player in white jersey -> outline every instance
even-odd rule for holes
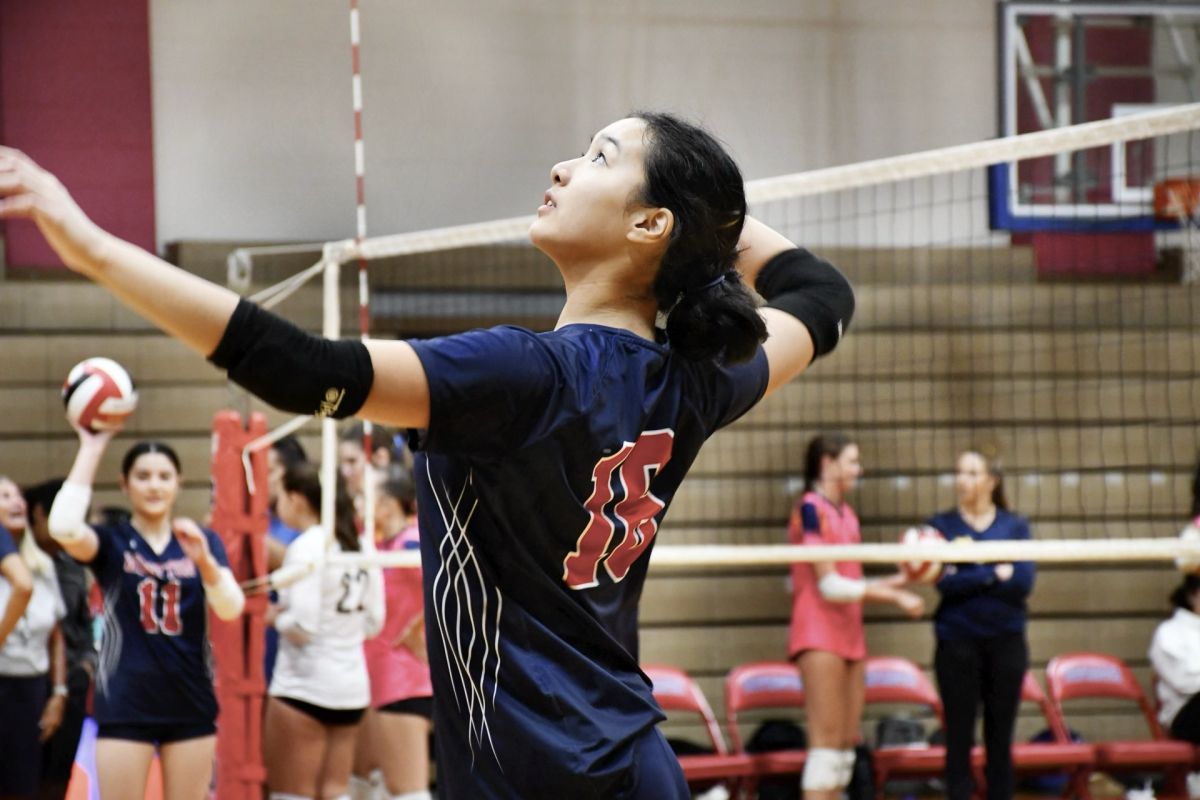
[[[370,702],[370,687],[363,649],[363,639],[376,635],[385,620],[384,590],[381,569],[323,565],[307,577],[280,591],[280,601],[268,615],[280,634],[279,651],[269,691],[264,748],[271,797],[276,800],[320,797],[335,800],[347,794],[359,722]],[[284,565],[322,561],[325,554],[373,548],[373,544],[359,538],[353,519],[353,506],[340,479],[338,483],[335,539],[329,542],[319,522],[321,488],[317,466],[304,463],[289,467],[283,478],[283,491],[277,503],[277,513],[288,526],[305,531],[289,546]]]

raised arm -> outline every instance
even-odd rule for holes
[[[0,620],[0,648],[2,648],[8,636],[15,628],[25,611],[32,596],[33,588],[32,576],[27,566],[9,540],[8,544],[11,549],[0,555],[0,577],[10,583],[10,595]],[[0,536],[9,537],[9,532],[0,525]]]
[[[95,558],[99,548],[99,539],[95,531],[86,522],[94,481],[99,464],[108,445],[116,434],[116,430],[92,432],[76,425],[75,428],[80,440],[80,448],[74,463],[63,485],[57,494],[51,508],[47,523],[50,534],[72,558],[83,563],[90,563]]]
[[[153,255],[100,229],[85,215],[58,180],[17,150],[0,147],[0,218],[31,218],[68,267],[104,286],[120,300],[164,331],[229,372],[230,378],[270,404],[287,411],[346,417],[356,414],[396,426],[423,427],[428,423],[428,390],[423,370],[412,348],[400,341],[371,342],[368,347],[357,341],[328,342],[240,299],[237,294],[171,265]]]
[[[761,309],[768,331],[768,340],[762,345],[769,363],[768,395],[799,375],[814,359],[831,351],[838,343],[854,312],[854,295],[849,283],[835,267],[800,248],[785,237],[752,217],[747,217],[739,244],[740,250],[738,268],[744,279],[767,300],[767,307]]]

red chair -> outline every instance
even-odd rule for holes
[[[883,703],[913,705],[926,709],[943,723],[943,710],[939,695],[921,669],[908,659],[896,657],[876,657],[866,659],[865,700],[866,705]],[[876,800],[882,800],[885,783],[892,778],[940,778],[944,775],[946,754],[944,746],[922,746],[876,749],[872,755]]]
[[[752,774],[752,764],[747,756],[729,754],[718,724],[708,703],[700,689],[687,673],[676,668],[665,666],[643,666],[642,671],[652,680],[652,691],[656,701],[664,711],[684,711],[699,714],[705,725],[714,751],[713,755],[680,755],[678,759],[689,784],[709,785],[722,781],[729,781],[735,785],[743,778]]]
[[[736,754],[745,754],[744,742],[738,723],[738,712],[763,708],[802,708],[805,702],[804,687],[797,667],[792,662],[755,662],[739,666],[730,672],[726,679],[726,698],[727,725]],[[753,766],[753,776],[744,783],[748,795],[753,796],[757,788],[757,779],[765,776],[798,775],[803,772],[807,754],[804,749],[748,754]]]
[[[1069,779],[1062,794],[1063,799],[1075,796],[1081,800],[1090,800],[1090,791],[1088,781],[1096,763],[1096,749],[1089,744],[1072,742],[1064,722],[1031,672],[1026,672],[1021,690],[1021,701],[1037,704],[1055,738],[1055,742],[1013,743],[1012,750],[1014,773],[1025,776],[1067,774]],[[973,751],[972,763],[977,792],[985,794],[984,755],[982,748],[976,747]]]
[[[1189,743],[1171,740],[1162,729],[1144,693],[1129,669],[1121,660],[1106,655],[1091,653],[1076,653],[1053,658],[1047,668],[1047,684],[1050,699],[1061,719],[1063,702],[1087,698],[1130,700],[1139,706],[1148,726],[1152,740],[1130,740],[1095,743],[1096,769],[1110,773],[1163,771],[1167,778],[1164,796],[1186,797],[1186,776],[1194,755],[1194,747]],[[1065,721],[1056,735],[1060,741],[1067,741]]]

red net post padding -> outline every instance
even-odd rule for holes
[[[220,708],[217,738],[216,797],[220,800],[261,800],[265,774],[262,756],[263,701],[265,693],[264,662],[264,614],[267,607],[267,594],[247,595],[244,616],[229,623],[210,618],[210,634],[216,662],[216,690]],[[213,503],[212,526],[224,542],[231,568],[239,582],[267,575],[265,536],[268,528],[267,465],[265,449],[250,456],[256,493],[250,494],[241,456],[247,443],[267,433],[266,417],[258,413],[252,414],[246,427],[237,411],[221,411],[215,415],[213,429]]]

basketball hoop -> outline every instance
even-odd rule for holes
[[[1154,208],[1156,219],[1176,221],[1184,233],[1182,283],[1200,282],[1200,203],[1200,177],[1188,176],[1167,179],[1156,183],[1154,193]]]

